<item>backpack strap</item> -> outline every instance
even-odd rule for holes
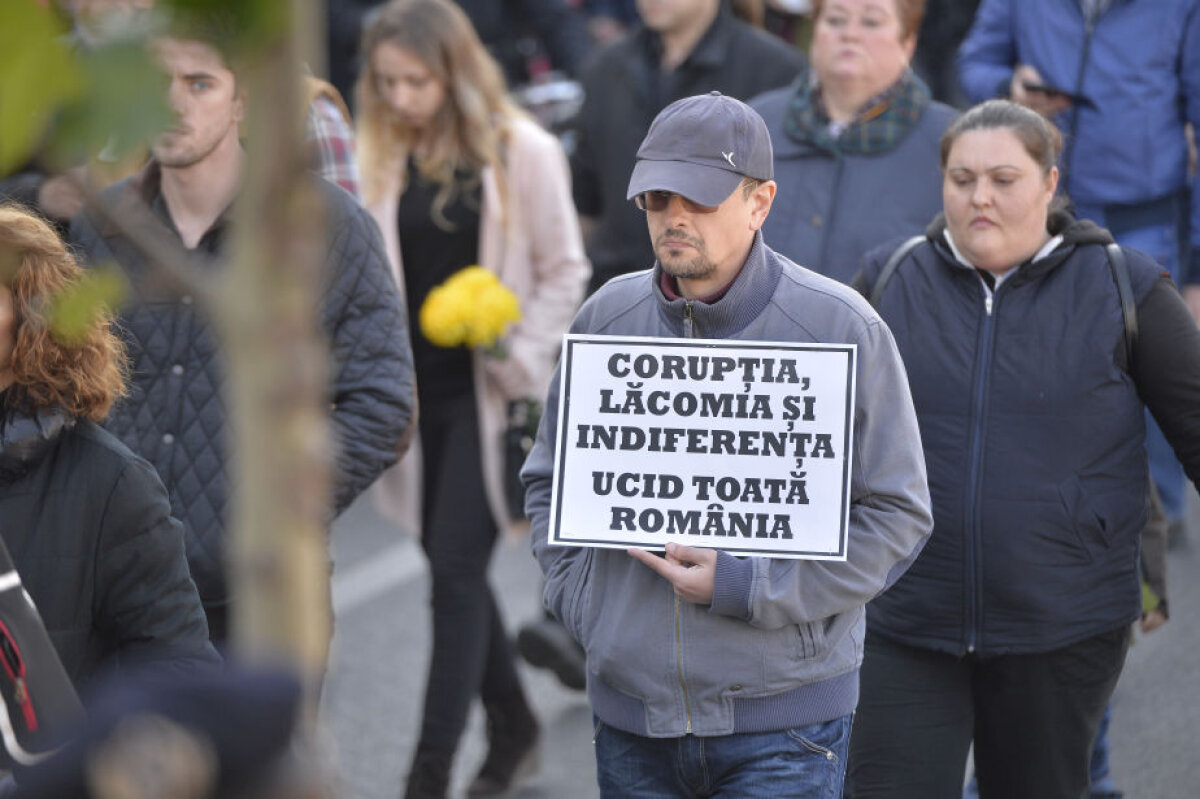
[[[872,307],[877,307],[887,283],[894,273],[903,259],[917,246],[927,238],[923,235],[916,235],[904,241],[890,256],[884,265],[873,286],[868,297],[868,301]]]
[[[1127,357],[1126,370],[1132,370],[1134,355],[1138,337],[1138,324],[1136,303],[1132,287],[1127,259],[1119,244],[1111,243],[1105,246],[1109,264],[1117,287],[1121,303],[1124,325],[1125,348]]]

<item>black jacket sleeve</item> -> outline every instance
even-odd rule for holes
[[[1161,276],[1138,304],[1138,337],[1134,352],[1133,376],[1140,396],[1159,424],[1192,482],[1200,485],[1200,330],[1175,286],[1167,276]]]
[[[117,662],[122,669],[152,665],[155,670],[190,670],[220,663],[209,641],[206,618],[186,560],[182,525],[170,515],[169,499],[153,468],[141,458],[128,457],[110,492],[101,524],[95,566],[95,616],[97,626],[114,645]]]
[[[386,257],[382,237],[373,220],[347,193],[327,191],[336,210],[331,215],[332,240],[327,257],[328,280],[322,316],[331,351],[332,401],[331,420],[337,447],[334,511],[340,513],[401,455],[411,437],[416,411],[415,384],[407,315]]]

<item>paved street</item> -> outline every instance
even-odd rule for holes
[[[428,583],[418,546],[378,518],[366,500],[361,500],[340,519],[334,530],[336,635],[323,715],[327,734],[337,748],[345,799],[398,799],[419,726],[429,640]],[[1171,620],[1163,629],[1134,643],[1116,697],[1112,738],[1115,777],[1129,799],[1196,799],[1200,791],[1200,534],[1194,533],[1189,547],[1170,551]],[[550,674],[526,669],[526,684],[544,726],[541,772],[511,795],[516,799],[591,799],[597,795],[590,741],[592,719],[583,694],[562,689]],[[538,613],[539,576],[525,542],[501,546],[494,561],[493,580],[511,628]],[[454,785],[458,797],[484,756],[483,711],[475,709],[456,763]],[[1193,531],[1200,531],[1200,514],[1193,496]]]

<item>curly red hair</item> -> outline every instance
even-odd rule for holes
[[[83,272],[54,229],[40,218],[16,205],[0,205],[0,282],[12,291],[14,308],[13,381],[5,395],[5,406],[29,411],[58,406],[79,417],[101,422],[115,401],[124,395],[127,362],[123,343],[112,330],[113,314],[103,310],[82,337],[67,341],[53,332],[50,317],[51,301],[80,282]]]

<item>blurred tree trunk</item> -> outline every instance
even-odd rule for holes
[[[245,73],[248,118],[245,184],[235,210],[233,258],[215,308],[226,356],[235,504],[229,524],[234,648],[239,656],[250,661],[280,660],[299,668],[309,685],[308,719],[314,718],[316,696],[327,658],[331,627],[327,539],[331,441],[329,436],[326,346],[318,325],[326,237],[322,206],[310,182],[299,83],[303,46],[300,32],[312,31],[322,3],[266,0],[278,4],[287,24],[255,47]]]

